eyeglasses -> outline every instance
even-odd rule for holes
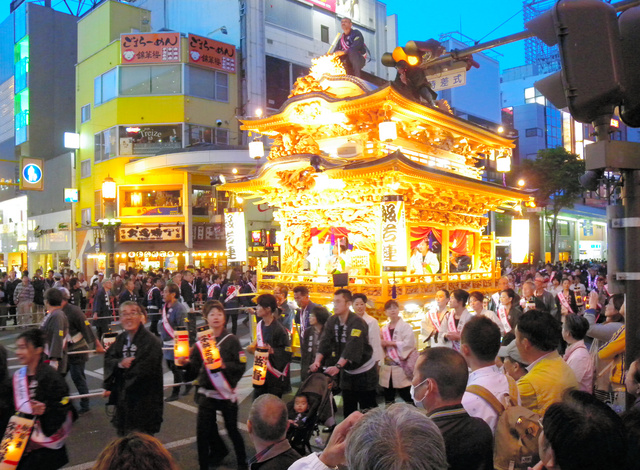
[[[137,312],[135,313],[124,313],[119,316],[122,318],[130,318],[141,315],[142,314]]]

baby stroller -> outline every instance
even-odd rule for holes
[[[287,433],[287,438],[292,448],[302,455],[306,455],[312,452],[310,441],[314,433],[320,434],[319,427],[319,423],[332,429],[335,424],[333,395],[331,391],[334,380],[330,377],[322,373],[314,373],[309,375],[299,388],[293,400],[286,404],[290,416],[293,413],[295,398],[301,395],[306,395],[308,402],[308,415],[305,421],[297,426],[291,425]]]

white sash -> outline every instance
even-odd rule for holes
[[[385,348],[388,355],[398,366],[402,363],[397,350],[397,347],[393,346],[388,346]],[[382,334],[385,341],[392,341],[389,329],[389,325],[385,325],[382,330]]]
[[[458,331],[455,324],[455,315],[453,310],[449,311],[448,326],[449,332],[457,333]],[[459,351],[460,349],[460,342],[458,341],[452,341],[452,346],[454,350]]]
[[[250,282],[248,282],[248,284],[250,287],[253,293],[256,293],[257,291],[256,287]]]
[[[208,336],[203,336],[196,344],[200,352],[202,358],[205,364],[205,370],[213,387],[222,398],[230,401],[233,403],[237,403],[237,396],[234,388],[232,388],[220,370],[214,371],[213,368],[213,358],[205,353],[205,350],[209,349],[210,345],[209,342],[211,341],[215,342],[215,340]],[[230,334],[221,340],[219,344],[221,344]]]
[[[162,320],[163,326],[168,335],[172,338],[175,339],[175,332],[169,322],[167,315],[167,305],[165,304],[162,311]],[[172,344],[170,340],[169,342],[164,342],[167,343]]]
[[[207,292],[207,296],[208,298],[212,298],[213,297],[213,293],[214,291],[216,286],[218,286],[218,284],[213,283],[209,288]]]
[[[229,292],[229,290],[233,289],[231,293],[227,296],[224,302],[228,302],[238,295],[239,295],[240,290],[238,286],[233,285],[228,288],[230,289],[226,291]]]
[[[270,373],[278,378],[282,378],[288,374],[290,363],[288,364],[282,372],[278,371],[271,363],[269,358],[267,364],[267,369]],[[257,326],[256,336],[257,342],[258,347],[263,348],[268,348],[269,346],[264,341],[262,335],[262,329],[261,325],[264,323],[261,319]]]
[[[62,426],[51,436],[46,436],[42,430],[39,420],[37,419],[30,439],[34,442],[44,447],[51,449],[59,449],[63,447],[71,429],[72,423],[72,415],[70,410],[66,419]],[[27,367],[25,366],[16,372],[13,377],[14,393],[14,400],[16,411],[32,415],[33,411],[31,404],[31,398],[29,392],[29,387],[27,373]]]
[[[441,328],[440,318],[439,320],[438,315],[437,307],[429,310],[428,313],[429,318],[434,326],[437,332],[439,333]]]
[[[507,309],[503,306],[505,305],[500,305],[498,309],[498,314],[501,321],[503,325],[505,333],[511,332],[512,328],[508,321],[506,310]]]
[[[148,292],[147,295],[147,299],[148,301],[152,301],[153,297],[153,294],[154,290],[159,290],[157,286],[153,286]]]
[[[564,295],[563,292],[558,292],[557,296],[560,301],[560,302],[565,309],[570,313],[575,313],[571,307],[567,299]]]

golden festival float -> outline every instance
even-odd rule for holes
[[[529,197],[518,191],[482,181],[481,161],[486,159],[509,165],[513,144],[511,140],[453,115],[444,102],[436,109],[406,98],[390,85],[378,89],[346,73],[339,60],[330,55],[315,59],[309,75],[298,79],[288,99],[276,115],[243,121],[243,129],[273,140],[266,162],[253,176],[226,183],[220,188],[257,204],[267,203],[276,208],[275,216],[281,227],[281,272],[258,273],[258,291],[270,293],[279,282],[291,289],[297,285],[306,285],[314,302],[329,304],[337,285],[347,284],[350,291],[366,294],[376,307],[371,314],[384,319],[383,304],[395,297],[404,311],[405,321],[418,322],[438,289],[492,292],[500,275],[495,259],[495,242],[493,234],[484,234],[490,211],[521,213],[521,204]]]

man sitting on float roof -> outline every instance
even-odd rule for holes
[[[353,29],[352,21],[348,18],[341,19],[341,25],[343,32],[333,52],[339,56],[345,68],[347,74],[359,77],[361,76],[361,71],[365,64],[366,47],[362,33],[359,30]]]

